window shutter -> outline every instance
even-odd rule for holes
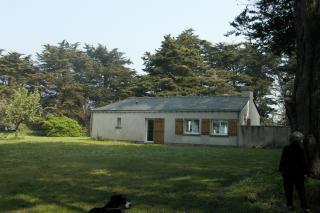
[[[201,122],[201,131],[202,135],[209,135],[210,131],[210,120],[208,119],[202,119]]]
[[[231,136],[237,136],[237,120],[233,119],[231,120],[229,120],[228,123],[228,135]]]
[[[176,119],[175,122],[175,133],[179,135],[183,134],[183,119]]]

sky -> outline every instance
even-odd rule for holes
[[[232,29],[229,23],[245,8],[245,0],[0,0],[0,18],[1,22],[0,41],[0,48],[8,52],[14,51],[28,55],[33,55],[35,60],[36,52],[41,52],[45,43],[54,45],[63,40],[73,43],[87,44],[94,45],[100,44],[105,45],[109,49],[118,48],[119,52],[124,52],[126,57],[134,63],[129,66],[141,74],[144,67],[141,58],[146,51],[153,53],[160,47],[163,36],[169,34],[176,36],[186,29],[193,28],[198,36],[213,43],[224,42],[233,43],[243,41],[242,37],[224,37],[227,32]]]

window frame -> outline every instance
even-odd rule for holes
[[[183,133],[186,135],[199,135],[201,134],[200,129],[201,131],[201,126],[200,119],[196,118],[186,118],[188,119],[183,119]],[[198,123],[198,131],[196,132],[188,132],[187,129],[187,122],[189,121],[197,121]]]
[[[117,117],[116,122],[116,127],[114,128],[121,129],[122,127],[122,118],[121,117]]]
[[[215,136],[228,136],[229,134],[229,123],[227,119],[212,119],[210,123],[210,135]],[[215,122],[219,122],[219,130],[221,126],[221,122],[222,124],[223,122],[227,124],[226,127],[227,125],[226,132],[224,133],[215,133],[214,130],[214,124]]]

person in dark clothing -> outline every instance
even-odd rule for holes
[[[304,183],[305,178],[309,175],[308,170],[307,164],[303,148],[303,141],[304,137],[302,133],[296,131],[291,134],[289,139],[290,144],[284,147],[282,153],[279,167],[279,171],[281,172],[283,179],[283,184],[286,198],[287,202],[287,206],[289,210],[293,210],[293,194],[294,186],[299,196],[301,208],[304,209],[304,212],[311,212],[307,207],[307,203],[306,199]]]

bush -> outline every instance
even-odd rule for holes
[[[58,117],[59,116],[48,115],[46,119],[43,123],[42,125],[43,129],[43,133],[47,136],[58,137],[65,136],[69,136],[73,137],[82,136],[83,132],[81,127],[77,122],[77,121],[70,118],[64,116]]]
[[[19,134],[26,135],[32,135],[33,132],[26,124],[22,123],[19,128]]]
[[[35,121],[29,122],[27,124],[28,128],[32,131],[31,134],[31,135],[38,136],[46,136],[46,134],[43,128],[43,125],[44,121],[49,117],[39,117],[34,120]]]

